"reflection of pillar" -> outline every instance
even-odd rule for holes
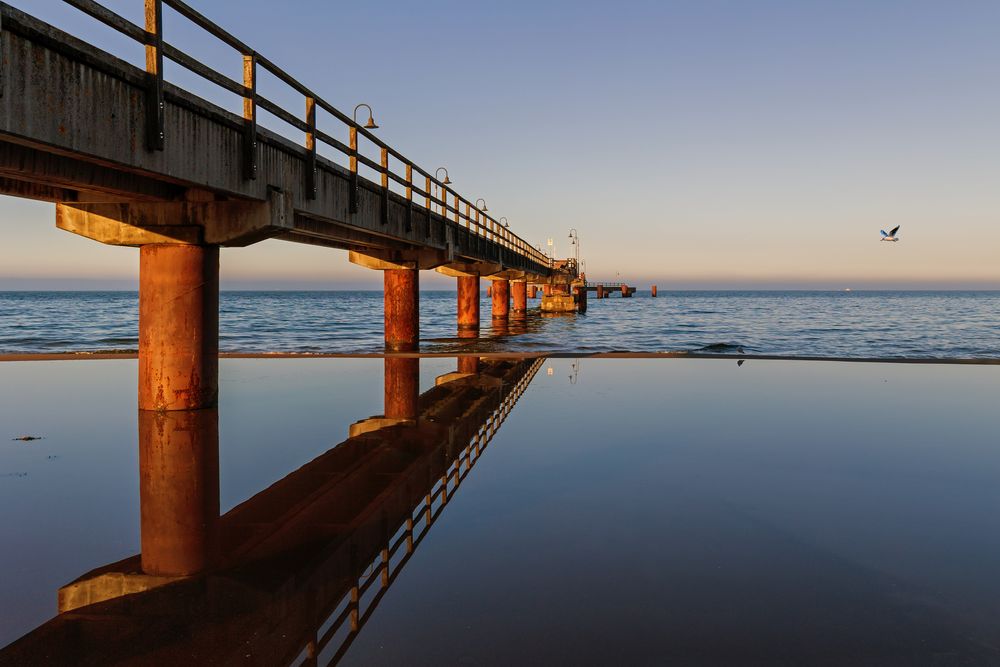
[[[169,244],[147,244],[140,248],[139,329],[139,378],[138,403],[141,410],[188,410],[216,406],[218,397],[218,344],[219,252],[217,246]]]
[[[514,281],[511,286],[513,304],[512,313],[513,317],[522,319],[526,316],[527,306],[527,283],[524,281]]]
[[[480,325],[480,280],[478,275],[458,276],[457,281],[457,322],[459,330],[466,329],[478,330]]]
[[[391,419],[416,419],[418,415],[419,387],[419,357],[385,357],[384,362],[384,416]]]
[[[411,351],[417,349],[419,336],[419,273],[417,269],[384,269],[384,310],[385,348],[390,351]]]
[[[141,565],[146,574],[164,576],[181,576],[194,574],[209,568],[217,555],[218,545],[217,530],[219,509],[218,410],[200,410],[160,412],[140,410],[138,418],[139,444],[141,535]]]
[[[470,373],[474,374],[479,372],[479,364],[480,360],[478,356],[458,356],[457,369],[459,373]],[[459,338],[478,338],[478,330],[460,329],[458,333]]]
[[[495,320],[507,320],[509,315],[509,280],[497,280],[492,282],[492,318]]]

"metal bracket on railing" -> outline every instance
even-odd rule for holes
[[[306,97],[306,123],[308,128],[306,136],[305,194],[307,199],[311,200],[316,198],[317,190],[316,175],[317,177],[316,156],[316,140],[315,136],[316,128],[316,109],[315,98],[311,97]]]
[[[358,174],[358,149],[357,128],[352,125],[349,130],[350,138],[349,148],[350,152],[349,162],[350,172],[349,199],[349,211],[352,215],[358,212],[358,191],[359,187]]]
[[[244,177],[248,180],[255,180],[257,175],[257,129],[256,106],[256,54],[243,54],[243,69],[244,91],[243,108],[244,122],[243,155]]]
[[[164,103],[163,88],[162,7],[161,0],[145,0],[145,28],[147,33],[146,56],[147,86],[147,105],[146,109],[147,129],[147,143],[149,150],[160,151],[164,150]]]
[[[381,169],[381,224],[386,226],[389,222],[389,205],[388,148],[382,147],[380,161]]]
[[[406,179],[406,190],[407,206],[405,226],[405,232],[412,232],[413,203],[412,196],[412,165],[407,163],[405,171]]]

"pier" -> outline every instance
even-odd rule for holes
[[[526,316],[528,283],[550,287],[542,310],[574,311],[566,299],[578,277],[574,260],[554,261],[488,213],[485,200],[472,201],[452,189],[447,171],[426,169],[380,139],[369,107],[367,119],[344,113],[254,49],[180,0],[143,0],[145,25],[137,25],[92,0],[63,1],[146,48],[145,69],[140,69],[0,1],[2,60],[0,85],[0,194],[55,202],[57,228],[106,244],[140,248],[138,406],[145,411],[194,410],[215,407],[218,399],[219,247],[242,247],[270,238],[345,250],[350,262],[383,273],[386,352],[414,352],[419,344],[419,272],[433,270],[456,278],[458,292],[457,327],[462,337],[475,336],[479,326],[478,298],[481,279],[493,283],[491,319],[496,325]],[[235,80],[189,55],[163,32],[163,12],[169,9],[227,47],[242,66],[243,80]],[[165,59],[183,67],[241,102],[242,115],[233,114],[163,79]],[[286,109],[257,92],[257,78],[262,72],[278,80],[302,100],[298,109]],[[303,137],[299,143],[258,123],[258,113],[263,111]],[[317,112],[330,121],[318,123]]]

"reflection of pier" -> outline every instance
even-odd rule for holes
[[[419,396],[417,418],[355,435],[220,517],[218,513],[218,434],[216,410],[140,415],[142,528],[142,554],[95,570],[59,591],[61,614],[0,652],[0,662],[16,664],[231,664],[335,663],[346,651],[541,366],[542,360],[482,361],[479,375],[458,374]],[[408,381],[387,375],[386,389]]]

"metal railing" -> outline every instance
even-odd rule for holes
[[[293,664],[303,666],[317,665],[320,655],[328,649],[334,653],[326,664],[337,664],[343,657],[390,587],[441,514],[446,506],[531,382],[545,360],[537,358],[514,385],[498,407],[489,415],[466,446],[460,451],[441,477],[428,492],[423,502],[416,506],[405,521],[387,541],[374,560],[362,569],[362,573],[344,595],[330,607],[331,611],[319,624],[314,636],[300,652]],[[379,591],[365,604],[365,594],[377,584]],[[394,566],[392,560],[402,550],[406,550]]]
[[[146,47],[146,60],[148,108],[147,145],[152,150],[162,150],[165,144],[163,59],[167,59],[221,88],[242,98],[244,126],[243,170],[245,179],[254,180],[257,174],[257,111],[261,109],[306,135],[301,149],[306,164],[304,189],[307,199],[316,197],[317,144],[328,146],[349,157],[350,211],[357,212],[360,164],[378,173],[380,183],[367,180],[382,196],[382,222],[386,225],[391,182],[404,188],[409,228],[414,205],[423,205],[429,215],[435,213],[476,235],[546,267],[552,267],[550,258],[424,169],[414,163],[262,55],[181,0],[145,0],[145,27],[141,27],[93,0],[61,0]],[[163,6],[167,6],[237,52],[242,58],[243,81],[239,82],[208,66],[163,39]],[[287,110],[257,92],[257,75],[259,68],[264,70],[304,97],[302,117]],[[316,108],[328,113],[348,128],[349,138],[346,144],[316,126]],[[359,136],[378,148],[379,160],[374,160],[359,152]],[[390,157],[402,167],[401,174],[390,167]]]

